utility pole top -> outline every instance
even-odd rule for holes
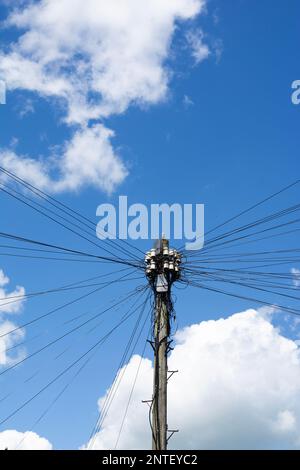
[[[169,248],[169,242],[164,236],[159,242],[157,247],[152,249],[146,253],[145,259],[146,271],[146,275],[152,287],[155,289],[158,277],[162,278],[163,276],[166,285],[170,288],[173,283],[180,278],[181,254],[177,250]]]

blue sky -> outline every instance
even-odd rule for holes
[[[291,0],[287,3],[268,0],[209,0],[201,14],[175,20],[176,28],[170,36],[170,45],[159,67],[168,72],[167,89],[155,99],[137,94],[122,107],[117,98],[106,102],[112,109],[84,122],[65,122],[70,113],[62,96],[27,89],[16,80],[12,86],[8,80],[8,65],[0,67],[7,84],[7,104],[0,106],[0,153],[11,152],[20,159],[25,158],[47,162],[61,154],[76,133],[101,124],[115,133],[110,140],[115,157],[127,170],[128,176],[115,179],[110,194],[102,188],[111,176],[105,173],[101,183],[94,185],[87,179],[71,190],[55,191],[55,197],[97,222],[95,214],[98,205],[105,202],[117,203],[118,195],[128,195],[129,203],[205,203],[205,224],[208,229],[295,180],[299,171],[299,107],[291,103],[291,83],[299,77],[299,1]],[[87,441],[97,416],[97,400],[111,384],[123,349],[133,326],[131,320],[99,352],[35,430],[38,434],[46,437],[57,448],[77,448]],[[73,349],[60,360],[54,358],[76,338],[70,338],[0,378],[1,395],[14,391],[13,395],[0,404],[0,416],[5,415],[54,375],[73,357],[78,355],[98,337],[94,331],[86,340],[78,334]],[[0,255],[0,267],[11,280],[10,291],[17,285],[24,286],[27,292],[44,290],[108,272],[110,268],[87,263],[69,263],[13,258]],[[87,249],[88,244],[3,194],[0,199],[1,215],[0,230],[77,249]],[[180,328],[205,320],[223,317],[257,306],[248,302],[198,290],[176,291],[176,310]],[[80,314],[84,310],[102,308],[134,287],[131,283],[116,290],[112,287],[48,319],[43,325],[50,340],[56,336],[66,315]],[[4,429],[28,430],[65,382],[61,381],[4,425]],[[36,313],[45,312],[65,301],[71,300],[77,293],[67,293],[29,300],[18,317],[9,318],[18,324]],[[0,28],[0,61],[11,53],[9,47],[17,41],[23,31],[13,25]],[[295,189],[251,215],[254,219],[294,203],[298,193]],[[189,34],[208,47],[210,54],[197,63],[193,41],[187,39]],[[2,1],[0,5],[0,19],[4,22],[12,8]],[[42,325],[36,325],[27,331],[28,339],[40,333]],[[28,353],[44,345],[43,337],[27,348]],[[55,165],[47,170],[55,182],[59,177]],[[144,252],[152,242],[133,242]],[[109,328],[113,319],[111,315],[105,320],[104,327]],[[261,248],[278,247],[274,242],[266,243]],[[30,382],[25,381],[38,370],[40,374]],[[146,283],[142,279],[133,281],[136,285]],[[298,244],[295,235],[288,243]],[[49,192],[51,182],[43,188]],[[288,328],[287,334],[298,336]],[[142,351],[142,340],[136,351]],[[26,9],[27,1],[20,8]],[[150,348],[146,356],[151,357]]]

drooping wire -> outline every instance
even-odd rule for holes
[[[80,374],[81,374],[88,364],[95,356],[99,349],[103,344],[100,344],[79,368],[68,382],[64,385],[62,389],[54,398],[42,413],[37,419],[31,427],[30,429],[31,433],[37,426],[46,416],[54,406],[57,403],[67,390],[74,382]],[[25,434],[17,445],[15,449],[16,450],[20,447],[25,440],[27,436]],[[125,316],[130,312],[128,311]],[[136,304],[133,304],[132,308]]]
[[[86,351],[64,369],[43,387],[4,418],[0,422],[0,426],[4,424],[8,421],[23,409],[55,383],[68,372],[71,370],[84,359],[101,344],[102,344],[107,340],[110,335],[126,322],[135,312],[134,311],[129,313],[126,317],[120,320],[107,334],[103,336],[94,344]]]
[[[111,310],[122,302],[118,302],[118,303],[98,313],[89,319],[73,328],[62,335],[56,338],[39,349],[19,360],[8,367],[1,372],[0,373],[0,377],[10,371],[14,369],[25,362],[34,357],[65,338],[70,335],[77,331],[94,320],[94,319],[98,318],[104,314]],[[129,295],[128,298],[132,297],[135,293]]]
[[[128,399],[122,419],[121,425],[118,434],[114,448],[114,450],[116,450],[118,446],[123,430],[127,415],[128,415],[129,407],[131,403],[133,395],[136,385],[140,371],[145,355],[146,349],[150,335],[151,330],[151,326],[150,329],[147,335],[141,355],[138,364],[137,370],[133,380],[132,387],[130,391]]]
[[[89,292],[74,299],[47,312],[23,324],[13,328],[5,333],[1,334],[0,339],[11,334],[26,327],[44,319],[57,312],[86,298],[100,291],[114,283],[122,281],[122,279],[129,275],[127,274],[116,281],[109,281],[102,286],[96,288]]]
[[[91,225],[93,229],[93,235],[96,228],[95,224],[89,219],[73,209],[62,203],[53,197],[47,194],[43,191],[11,172],[0,166],[0,171],[15,182],[20,184],[28,190],[45,201],[49,204],[68,216],[82,224],[84,227],[88,227],[91,231]],[[136,250],[139,254],[139,258],[142,252],[136,246],[132,245],[125,240],[116,240],[115,239],[113,245],[106,240],[102,240],[103,242],[116,250],[129,254],[129,256],[137,256],[132,254],[132,251],[128,251],[128,248],[120,247],[119,242],[121,242],[132,250]],[[41,204],[36,203],[36,204],[52,213],[71,224],[74,226],[75,224],[71,222],[57,213],[55,213],[50,209],[40,205]],[[103,247],[101,248],[103,249],[111,254],[112,253]],[[31,200],[22,194],[23,198]],[[14,189],[15,193],[17,193]]]
[[[131,356],[129,352],[143,315],[149,298],[150,293],[146,298],[141,308],[139,317],[130,337],[117,369],[117,373],[101,408],[101,411],[94,427],[90,436],[88,445],[88,449],[92,449],[94,445],[97,434],[103,425],[118,389],[125,374],[128,366],[128,361],[125,367],[124,366],[127,358]],[[138,341],[140,337],[140,333],[132,349],[132,351],[134,350]],[[141,329],[143,330],[145,323],[144,324]],[[147,320],[149,314],[148,314],[145,321]]]

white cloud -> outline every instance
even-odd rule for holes
[[[164,67],[164,62],[168,55],[170,42],[174,29],[176,20],[185,20],[195,17],[203,8],[205,0],[168,0],[163,3],[159,0],[150,0],[145,3],[138,0],[86,0],[84,10],[81,0],[42,0],[12,13],[7,22],[11,26],[15,26],[25,31],[13,47],[11,53],[2,57],[1,70],[8,84],[8,89],[21,88],[36,91],[44,95],[55,95],[65,99],[68,106],[68,120],[81,123],[96,117],[123,112],[134,101],[154,103],[164,98],[167,89],[168,75]],[[88,95],[91,92],[99,94],[96,104],[88,103]]]
[[[183,100],[183,106],[186,108],[191,108],[189,107],[194,106],[194,103],[192,99],[188,95],[184,95]]]
[[[10,279],[4,274],[3,270],[0,270],[0,314],[3,313],[7,314],[12,313],[12,314],[20,312],[22,308],[24,300],[23,296],[25,295],[25,291],[24,287],[17,286],[15,290],[11,292],[7,292],[6,288],[10,281]]]
[[[28,98],[21,102],[17,110],[18,114],[21,119],[29,115],[34,113],[34,107],[33,100],[29,98]]]
[[[25,335],[24,329],[18,329],[14,332],[17,326],[13,323],[9,321],[0,321],[0,366],[9,366],[20,361],[25,357],[25,353],[23,349],[19,347],[16,349],[11,350],[12,347],[23,339]],[[6,334],[12,331],[12,333]]]
[[[292,267],[291,272],[293,275],[294,276],[293,281],[295,287],[300,287],[300,270],[295,268],[293,268]]]
[[[12,322],[5,319],[5,315],[20,312],[22,308],[24,299],[17,297],[26,295],[24,287],[18,287],[12,292],[8,293],[6,289],[11,280],[5,275],[4,271],[0,269],[0,366],[10,366],[17,363],[25,357],[26,354],[25,349],[19,346],[15,348],[25,337],[25,331],[23,328],[17,329],[17,325]],[[0,433],[0,450],[7,449],[12,450],[16,449],[21,450],[51,450],[52,446],[49,441],[32,432],[21,433],[14,430],[7,430]]]
[[[8,150],[0,152],[0,160],[5,168],[9,169],[30,183],[34,184],[38,183],[39,188],[53,192],[74,191],[78,190],[86,184],[101,188],[109,193],[113,191],[117,185],[121,183],[125,178],[127,174],[127,170],[121,160],[113,149],[110,141],[114,134],[114,132],[99,124],[89,128],[82,128],[75,132],[71,140],[65,143],[61,150],[61,154],[56,156],[52,155],[48,162],[34,159],[24,156],[20,157],[15,152]],[[54,177],[53,173],[55,169],[58,176]],[[2,180],[6,179],[4,174]]]
[[[88,448],[102,450],[109,449],[113,449],[118,438],[120,427],[132,388],[132,385],[136,375],[137,368],[140,367],[139,373],[130,405],[128,409],[127,417],[118,448],[127,449],[145,449],[149,447],[149,431],[148,427],[149,423],[148,418],[149,413],[147,405],[142,403],[142,400],[146,400],[151,398],[152,380],[153,374],[151,361],[147,359],[142,359],[142,363],[140,356],[136,355],[131,358],[126,368],[125,375],[121,370],[119,375],[122,379],[116,393],[103,427],[91,442]],[[99,399],[98,406],[100,411],[104,404],[109,391],[106,395]],[[126,433],[126,439],[123,438]]]
[[[11,353],[11,349],[15,344],[20,342],[24,338],[25,334],[24,329],[18,329],[10,334],[6,334],[15,329],[16,325],[12,322],[5,319],[5,315],[17,314],[21,311],[23,307],[25,291],[24,287],[17,286],[15,290],[10,292],[7,291],[7,287],[11,280],[5,275],[4,271],[0,269],[0,366],[10,365],[18,361],[24,357],[24,350],[19,348]]]
[[[77,189],[76,185],[93,184],[107,192],[125,179],[126,171],[118,156],[114,152],[110,142],[111,132],[102,125],[87,129],[92,120],[101,120],[126,111],[130,105],[151,105],[162,101],[167,97],[170,75],[166,64],[176,23],[194,18],[203,11],[206,0],[149,0],[145,3],[138,0],[85,0],[83,9],[81,0],[42,0],[38,2],[27,2],[20,9],[14,9],[6,22],[6,27],[17,27],[20,32],[18,40],[8,52],[0,51],[0,75],[5,79],[8,90],[26,90],[52,100],[56,104],[60,101],[65,110],[64,119],[68,125],[79,125],[80,129],[66,146],[71,148],[78,135],[93,135],[94,151],[84,146],[79,157],[73,149],[71,168],[71,181],[63,170],[57,182],[48,175],[58,168],[68,166],[68,158],[64,153],[56,158],[36,160],[14,155],[7,158],[6,151],[0,154],[1,163],[6,155],[6,168],[30,172],[35,182],[44,184],[44,188],[64,191]],[[199,63],[207,52],[203,44],[201,53],[196,37],[194,43],[194,55]],[[84,165],[84,176],[81,178],[81,165],[87,151],[88,155]]]
[[[203,31],[199,29],[194,31],[189,31],[186,36],[188,42],[190,46],[192,53],[192,55],[196,64],[197,65],[207,59],[211,53],[211,52],[208,45],[204,43],[204,36]]]
[[[9,278],[5,275],[3,270],[0,270],[0,287],[2,287],[6,285],[10,282]]]
[[[17,349],[13,347],[25,338],[25,329],[18,329],[16,324],[3,318],[5,314],[17,313],[21,311],[24,299],[18,300],[16,297],[25,295],[25,289],[22,287],[18,287],[12,292],[8,293],[5,288],[11,280],[5,275],[3,270],[0,270],[0,366],[10,366],[17,363],[25,357],[25,352],[23,348],[19,347]],[[22,433],[11,430],[0,432],[0,450],[5,448],[14,449],[17,447],[21,450],[38,449],[52,450],[52,445],[46,439],[40,438],[37,434],[30,432]]]
[[[39,436],[33,432],[27,432],[23,433],[15,430],[7,430],[0,433],[0,450],[6,449],[11,450],[52,450],[52,444],[46,439]]]
[[[300,437],[300,354],[296,343],[282,335],[271,323],[271,316],[252,309],[225,319],[205,321],[187,328],[178,332],[174,351],[170,354],[169,365],[171,370],[180,370],[171,378],[169,386],[169,424],[172,429],[179,428],[180,432],[174,436],[170,442],[170,448],[191,449],[267,449],[287,448],[291,449],[299,447]],[[149,429],[147,407],[141,403],[141,399],[149,399],[152,394],[152,367],[149,360],[143,359],[136,387],[119,444],[119,449],[149,448],[151,439]],[[139,361],[139,357],[135,356],[129,363],[125,376],[103,426],[95,441],[95,448],[106,449],[114,447]],[[98,405],[104,404],[102,398]]]
[[[224,49],[224,45],[222,40],[220,39],[216,39],[213,44],[213,49],[216,60],[216,63],[219,63],[221,60],[223,53]]]

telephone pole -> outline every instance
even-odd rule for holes
[[[157,247],[146,253],[145,259],[146,269],[146,274],[154,293],[155,303],[153,319],[153,341],[151,342],[154,352],[154,372],[153,395],[151,402],[151,406],[152,450],[166,450],[168,442],[167,400],[168,367],[167,360],[170,347],[171,317],[173,312],[171,294],[171,288],[173,283],[180,278],[180,273],[181,255],[175,250],[169,248],[169,241],[163,237],[159,242]],[[172,434],[176,431],[168,431]]]

